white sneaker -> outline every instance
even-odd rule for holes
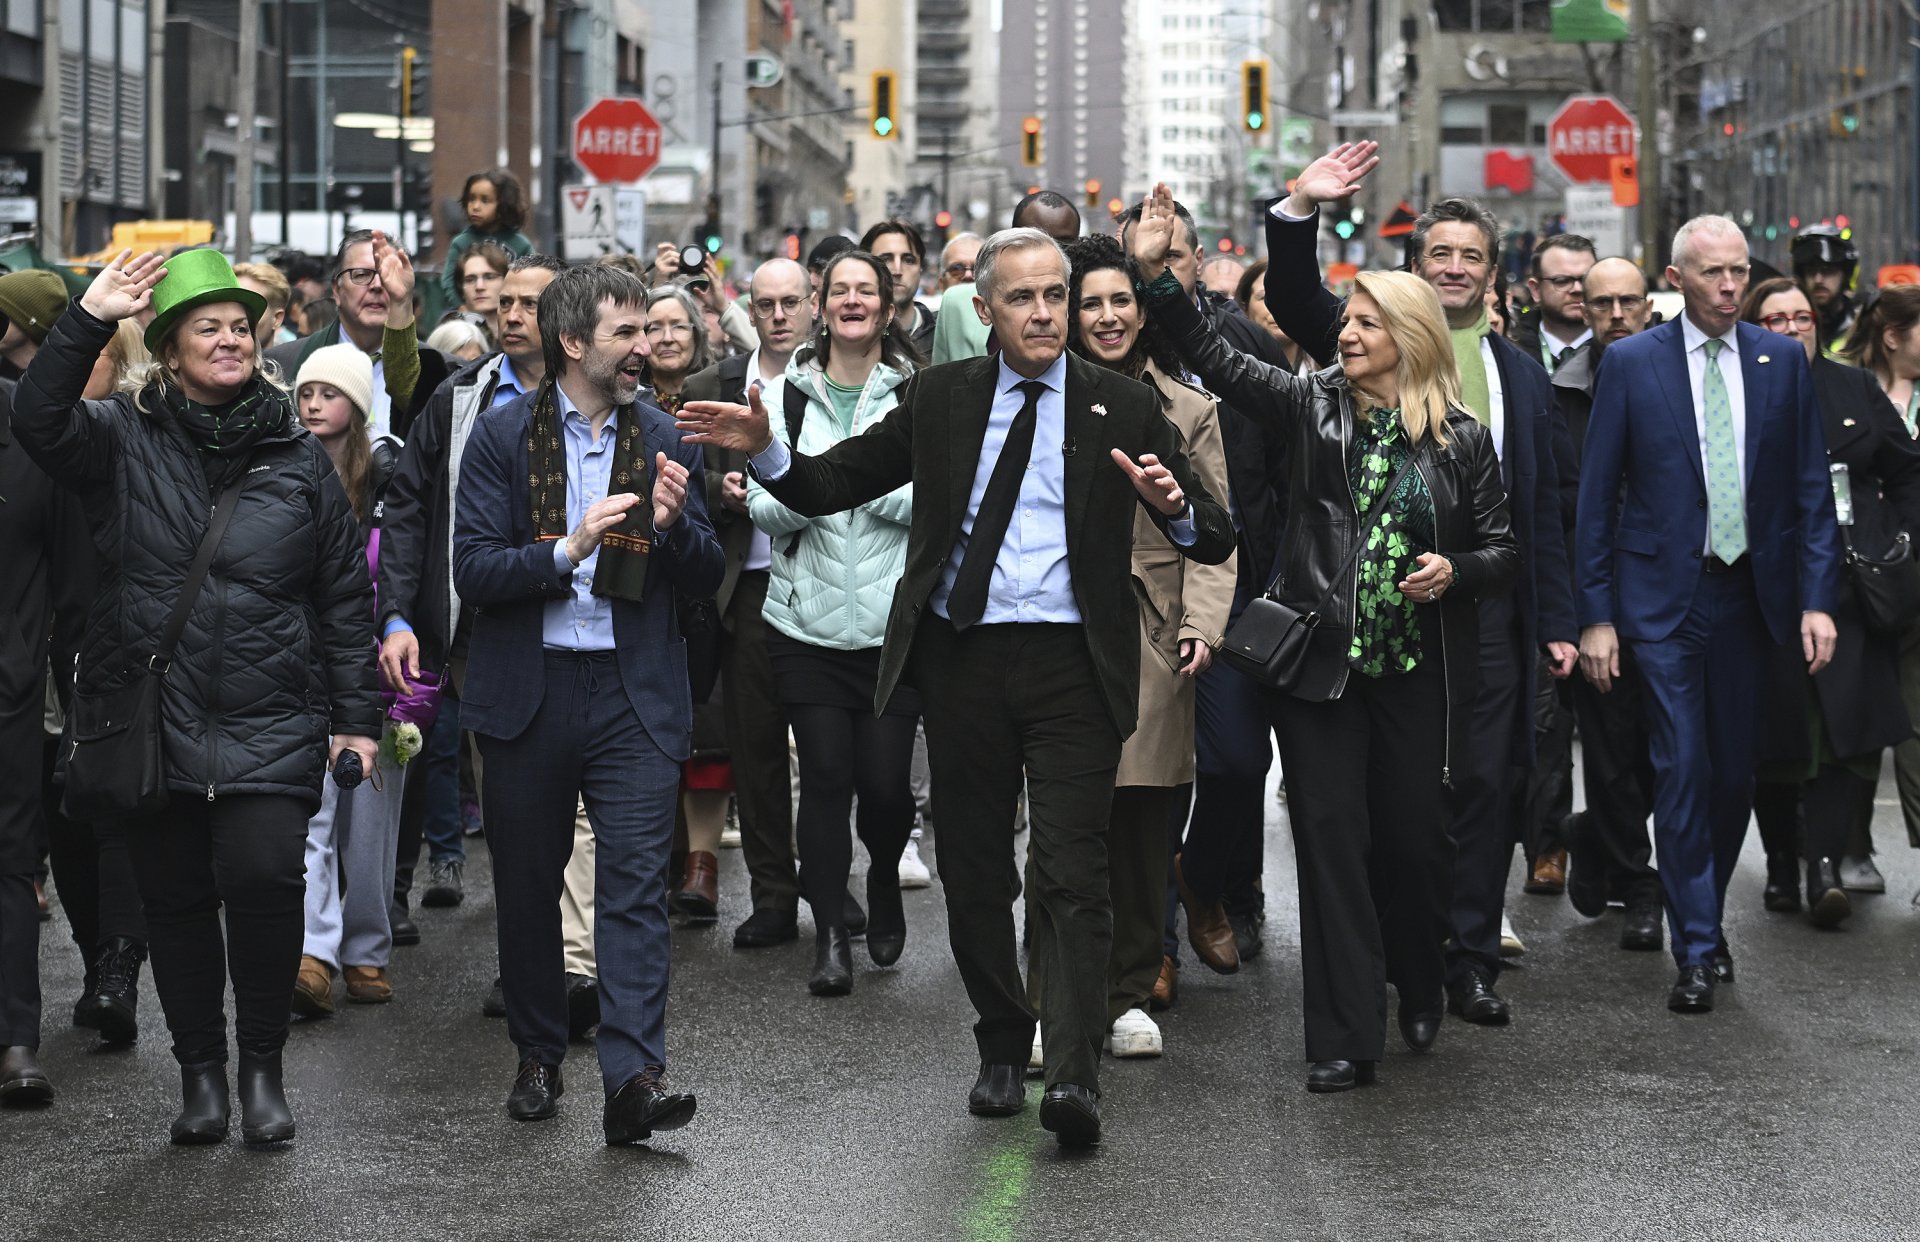
[[[1163,1055],[1163,1038],[1159,1027],[1143,1008],[1132,1008],[1115,1021],[1106,1040],[1106,1051],[1112,1056],[1124,1058],[1157,1057]]]
[[[1499,952],[1502,957],[1516,957],[1526,953],[1526,946],[1514,930],[1507,916],[1502,914]]]
[[[1030,1058],[1027,1067],[1029,1074],[1044,1073],[1044,1055],[1042,1038],[1036,1029],[1030,1052]]]
[[[910,839],[906,844],[898,866],[899,880],[899,887],[903,889],[918,889],[930,887],[931,882],[931,872],[920,856],[916,843]]]

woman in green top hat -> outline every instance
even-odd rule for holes
[[[147,671],[218,503],[235,506],[159,683],[160,751],[168,804],[155,812],[130,816],[79,780],[66,782],[67,813],[124,828],[146,910],[154,977],[182,1073],[184,1106],[170,1133],[177,1144],[218,1143],[228,1131],[227,1032],[222,1000],[230,976],[235,998],[243,1138],[252,1146],[289,1141],[295,1128],[281,1085],[281,1054],[302,946],[305,836],[330,762],[350,750],[372,774],[381,722],[369,579],[359,527],[325,451],[299,424],[289,394],[261,374],[252,328],[264,309],[260,296],[239,286],[225,255],[205,248],[172,256],[120,254],[59,318],[18,386],[12,429],[42,470],[81,496],[102,562],[76,670],[63,764],[84,767],[76,749],[110,732],[111,707]],[[122,319],[153,312],[144,338],[155,360],[149,381],[137,391],[86,401],[81,396],[96,359]]]

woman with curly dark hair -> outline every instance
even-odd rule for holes
[[[469,226],[449,241],[441,282],[447,308],[459,306],[462,301],[462,258],[470,247],[482,242],[492,242],[504,248],[514,257],[523,257],[532,252],[532,243],[521,231],[526,219],[525,199],[518,179],[504,169],[495,168],[472,173],[466,180],[460,197]]]

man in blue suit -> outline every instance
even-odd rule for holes
[[[724,556],[705,512],[699,448],[684,445],[664,412],[636,398],[648,355],[643,284],[621,269],[590,265],[558,274],[541,295],[540,322],[547,376],[538,389],[481,415],[463,457],[454,524],[453,573],[459,596],[476,607],[461,721],[480,738],[498,914],[499,951],[509,1033],[521,1057],[507,1112],[522,1121],[555,1115],[569,1025],[559,903],[578,801],[583,801],[596,839],[595,907],[601,1007],[598,1047],[606,1096],[604,1128],[608,1145],[638,1141],[691,1120],[696,1099],[665,1087],[664,1019],[670,950],[666,879],[681,764],[690,751],[691,709],[685,644],[678,631],[675,596],[711,597],[724,573]]]
[[[1737,318],[1749,271],[1748,248],[1738,226],[1722,216],[1702,216],[1685,223],[1675,235],[1667,280],[1685,296],[1683,317],[1609,347],[1596,377],[1577,508],[1576,565],[1582,672],[1604,693],[1619,673],[1619,643],[1628,642],[1644,678],[1655,780],[1654,819],[1660,872],[1679,975],[1667,1002],[1677,1012],[1710,1012],[1716,982],[1732,983],[1734,966],[1721,927],[1725,890],[1746,833],[1754,779],[1753,723],[1766,645],[1798,641],[1813,672],[1831,659],[1840,550],[1820,421],[1804,353]]]

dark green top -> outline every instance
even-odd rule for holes
[[[1397,584],[1417,568],[1417,555],[1434,550],[1434,507],[1425,481],[1416,469],[1408,471],[1389,500],[1387,509],[1373,528],[1356,564],[1355,629],[1347,658],[1352,667],[1368,677],[1412,671],[1420,663],[1422,640],[1414,603],[1400,592]],[[1365,521],[1380,501],[1390,481],[1412,451],[1398,409],[1374,409],[1358,427],[1348,454],[1349,480],[1360,520]]]

